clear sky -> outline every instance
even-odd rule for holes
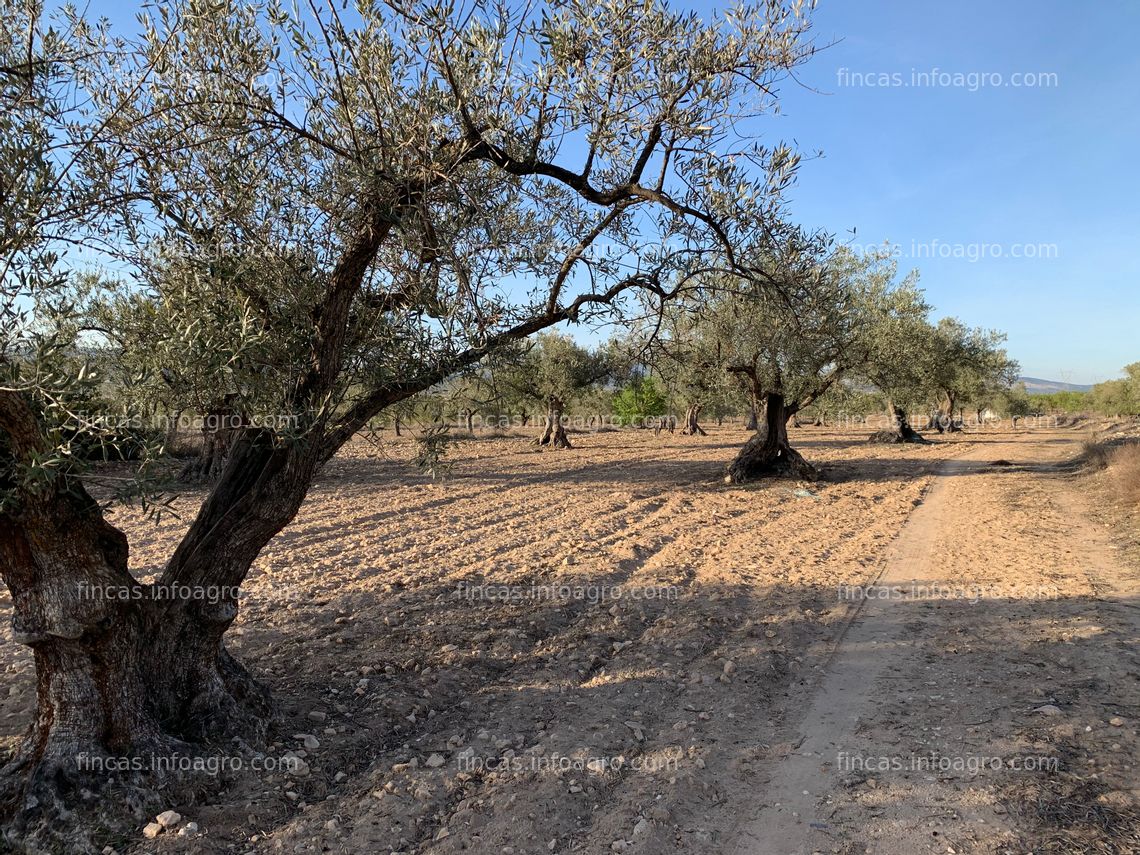
[[[1085,384],[1117,376],[1122,365],[1140,360],[1140,55],[1134,43],[1140,28],[1140,2],[1121,0],[1084,4],[1052,0],[954,0],[950,2],[820,0],[813,33],[822,51],[780,87],[781,114],[757,127],[767,138],[793,140],[804,153],[822,150],[823,158],[806,160],[792,194],[792,213],[805,225],[821,227],[862,246],[887,242],[896,247],[903,270],[917,266],[936,315],[957,315],[969,324],[1007,331],[1009,350],[1028,376]],[[93,0],[88,10],[130,30],[139,4]],[[698,0],[702,15],[727,5],[719,0]]]
[[[971,324],[1006,330],[1009,350],[1028,376],[1086,384],[1116,376],[1123,365],[1140,359],[1140,54],[1134,42],[1140,30],[1140,3],[1122,0],[1091,4],[1033,0],[931,2],[822,0],[813,25],[818,44],[833,43],[781,88],[782,115],[768,125],[774,137],[795,140],[802,151],[823,150],[823,158],[803,163],[791,210],[805,224],[823,227],[862,245],[890,241],[904,268],[917,267],[936,314],[955,314]],[[907,86],[867,85],[896,72]],[[1015,75],[1036,74],[1035,86],[1013,86]]]

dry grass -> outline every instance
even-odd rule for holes
[[[1140,509],[1140,442],[1132,441],[1113,449],[1109,456],[1108,467],[1116,493],[1128,506]]]
[[[1020,843],[1035,852],[1063,855],[1132,855],[1140,844],[1140,812],[1133,803],[1120,799],[1121,792],[1112,792],[1102,783],[1079,778],[1075,775],[1063,774],[1056,776],[1021,782],[1013,792],[1009,807],[1031,824],[1035,831]]]
[[[1107,468],[1110,454],[1113,449],[1109,443],[1102,441],[1097,434],[1092,434],[1082,442],[1081,451],[1078,460],[1082,466],[1086,466],[1095,469],[1103,469]]]

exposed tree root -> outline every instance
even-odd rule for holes
[[[769,442],[767,435],[759,432],[751,438],[741,449],[734,460],[728,465],[725,479],[727,483],[742,483],[764,477],[788,477],[811,481],[817,480],[820,476],[818,470],[805,460],[801,454],[784,441]]]

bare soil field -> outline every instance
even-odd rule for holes
[[[265,549],[248,582],[230,649],[270,686],[281,712],[263,760],[223,745],[192,800],[183,791],[168,806],[198,827],[145,838],[110,832],[103,843],[119,853],[763,853],[1140,853],[1140,603],[1140,571],[1101,509],[1097,483],[1063,464],[1078,453],[1083,431],[1063,429],[952,435],[932,445],[874,446],[859,432],[807,427],[792,430],[793,444],[824,471],[818,484],[768,480],[741,487],[723,483],[723,466],[748,434],[715,426],[702,439],[628,431],[573,435],[573,451],[539,451],[523,436],[456,441],[452,475],[434,483],[408,466],[409,440],[352,444],[326,468],[294,523]],[[0,747],[10,748],[34,711],[34,676],[29,653],[12,642],[5,594],[0,658],[6,678],[0,702]],[[143,579],[157,573],[203,496],[188,492],[176,503],[182,517],[154,525],[120,510],[113,519],[130,535],[132,567]]]

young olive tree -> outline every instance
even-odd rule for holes
[[[1004,413],[1010,417],[1013,428],[1017,429],[1019,420],[1029,415],[1033,409],[1033,403],[1023,382],[1019,382],[1002,391],[1000,395],[1000,401],[999,405]]]
[[[8,804],[58,805],[57,782],[75,777],[74,756],[177,751],[192,743],[263,739],[273,707],[268,691],[225,650],[224,635],[238,613],[237,591],[261,549],[294,518],[319,468],[372,419],[499,349],[561,322],[590,322],[638,291],[667,300],[670,282],[696,265],[714,263],[750,275],[733,251],[744,235],[780,213],[779,195],[797,165],[789,150],[733,147],[751,118],[771,108],[773,80],[808,55],[806,4],[769,2],[708,23],[660,4],[615,0],[516,11],[507,3],[482,3],[460,12],[436,4],[358,5],[350,22],[331,7],[162,0],[143,11],[139,37],[123,42],[66,8],[64,24],[49,30],[34,6],[4,4],[0,65],[3,175],[4,382],[0,387],[0,569],[13,598],[17,640],[35,651],[38,714],[6,772]],[[155,340],[122,343],[205,402],[211,391],[237,396],[226,404],[242,414],[194,519],[152,586],[139,583],[127,569],[128,542],[86,490],[83,469],[59,448],[60,385],[86,382],[83,365],[15,316],[34,298],[36,331],[74,314],[53,249],[64,241],[113,254],[127,293],[144,293],[161,316]],[[211,599],[155,597],[156,590],[217,590]],[[98,597],[89,592],[122,589],[131,597]]]

